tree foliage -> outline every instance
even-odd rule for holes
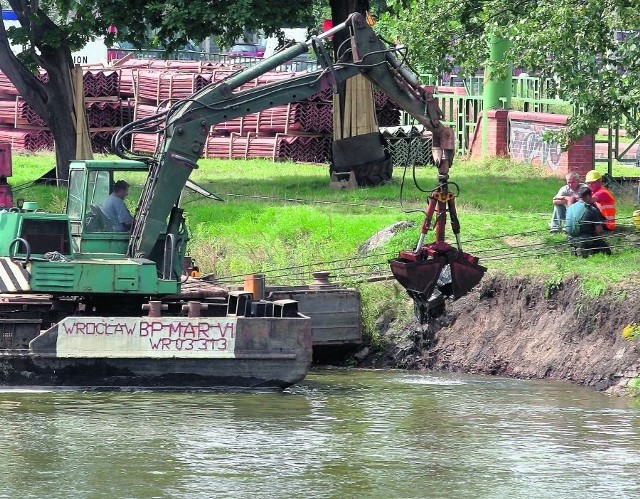
[[[209,36],[216,37],[221,44],[230,45],[248,31],[263,30],[266,35],[278,32],[281,27],[295,23],[303,25],[309,24],[313,3],[303,0],[259,0],[203,0],[192,2],[181,0],[93,0],[80,2],[75,0],[3,0],[3,6],[9,5],[17,16],[20,25],[5,29],[4,24],[0,24],[0,67],[28,103],[47,123],[56,142],[56,159],[59,176],[66,178],[69,162],[75,156],[74,104],[70,72],[73,66],[71,52],[79,49],[98,36],[104,36],[108,46],[117,41],[127,41],[138,47],[148,44],[150,36],[155,44],[170,52],[192,40],[199,41]],[[23,48],[22,52],[15,57],[10,49],[10,42]],[[36,76],[38,67],[47,71],[47,82]],[[109,26],[117,26],[117,32],[108,31]]]
[[[574,138],[593,131],[610,122],[614,123],[626,114],[636,118],[627,126],[632,132],[640,128],[640,114],[637,110],[640,102],[640,38],[634,29],[640,29],[640,2],[624,0],[388,0],[389,11],[383,15],[378,27],[383,34],[408,46],[411,59],[419,72],[437,74],[457,67],[462,75],[472,74],[488,65],[488,36],[493,33],[510,41],[510,47],[507,56],[514,66],[550,80],[557,97],[571,102],[581,108],[581,113],[569,120],[569,135]],[[507,69],[507,64],[492,69],[499,74]]]
[[[98,0],[78,2],[73,0],[6,0],[15,11],[30,12],[31,16],[50,19],[57,28],[50,33],[45,43],[56,45],[63,36],[72,50],[80,48],[97,36],[107,36],[107,45],[116,40],[130,42],[139,47],[152,41],[170,51],[183,45],[190,40],[200,41],[210,36],[216,37],[226,46],[230,45],[247,31],[263,30],[266,35],[275,34],[281,27],[294,22],[304,26],[311,20],[312,4],[303,0],[292,0],[285,2],[274,0],[262,0],[258,2],[251,0],[208,0],[192,2],[181,0]],[[9,30],[9,36],[14,42],[29,44],[33,27],[22,23],[22,27]],[[110,25],[118,27],[118,34],[108,34],[107,29]]]

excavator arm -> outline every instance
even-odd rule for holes
[[[400,107],[410,113],[433,134],[434,158],[442,173],[448,172],[454,149],[452,130],[440,124],[441,113],[435,100],[419,83],[415,75],[402,66],[393,53],[367,24],[363,16],[357,13],[351,15],[345,22],[309,42],[296,44],[218,84],[207,86],[187,99],[175,103],[165,116],[163,141],[156,156],[147,160],[150,164],[149,175],[135,214],[135,221],[128,252],[131,257],[149,257],[161,234],[168,230],[168,220],[173,209],[178,205],[181,192],[201,156],[210,129],[213,125],[272,107],[304,99],[325,88],[335,88],[338,83],[360,74],[372,81]],[[244,89],[246,84],[282,64],[308,51],[312,45],[318,53],[322,68],[316,71],[301,74],[286,80]],[[332,61],[322,45],[322,40],[345,28],[350,31],[352,57],[343,61]],[[137,123],[133,123],[114,137],[114,150],[117,154],[122,149],[118,142],[124,135],[134,129]]]
[[[375,33],[360,14],[354,13],[346,21],[308,42],[296,44],[255,65],[232,76],[223,82],[208,86],[188,98],[176,103],[164,113],[163,140],[155,157],[147,160],[149,164],[149,174],[137,208],[127,255],[134,257],[149,257],[163,234],[177,233],[181,227],[182,213],[179,207],[181,192],[202,154],[209,131],[213,125],[272,107],[304,99],[326,88],[336,89],[339,83],[360,74],[372,82],[401,108],[409,113],[432,133],[434,161],[438,169],[439,184],[438,197],[427,211],[419,246],[414,253],[418,261],[428,260],[422,244],[434,211],[438,211],[436,226],[437,243],[444,243],[445,204],[449,203],[449,208],[456,225],[455,209],[447,189],[449,170],[454,152],[454,135],[451,129],[441,124],[442,114],[432,93],[420,84],[415,74],[402,65],[395,55],[396,49],[388,47]],[[246,84],[282,64],[308,51],[313,45],[322,69],[313,72],[303,73],[287,80],[246,88]],[[323,40],[344,29],[349,30],[351,47],[340,60],[333,61],[324,48]],[[116,153],[122,152],[121,139],[138,126],[146,126],[148,121],[129,124],[114,137],[113,148]],[[392,270],[411,295],[414,284],[407,274],[405,261],[398,262],[404,268],[398,273],[392,260]],[[432,292],[431,283],[425,288],[421,284],[419,293]],[[447,252],[458,255],[456,250],[446,248]],[[409,276],[417,275],[414,270],[408,270]],[[454,232],[460,229],[454,224]],[[401,260],[408,256],[401,254]]]

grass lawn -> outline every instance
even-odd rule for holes
[[[369,276],[389,275],[388,259],[396,256],[399,250],[415,248],[429,191],[435,187],[437,172],[433,167],[411,169],[395,168],[392,184],[377,187],[340,190],[329,188],[328,165],[279,163],[263,160],[201,160],[191,179],[220,196],[225,202],[210,201],[188,190],[184,190],[183,203],[191,232],[190,251],[203,272],[214,274],[220,282],[241,283],[244,273],[263,272],[269,284],[297,284],[310,282],[312,270],[330,270],[335,280],[361,288],[371,315],[381,311],[374,309],[381,295],[403,302],[407,295],[392,281],[364,284]],[[565,236],[549,234],[548,223],[552,209],[551,199],[563,183],[562,179],[545,174],[530,165],[501,160],[473,161],[455,160],[449,179],[460,187],[456,201],[461,227],[460,237],[463,250],[480,257],[480,263],[488,267],[490,272],[541,277],[552,286],[568,276],[579,276],[585,291],[592,295],[617,291],[620,283],[640,283],[640,232],[633,225],[631,215],[637,207],[637,183],[613,187],[618,209],[618,230],[608,240],[615,254],[581,259],[570,255]],[[65,191],[50,187],[29,185],[55,164],[53,155],[13,155],[14,176],[9,179],[14,188],[14,197],[38,201],[41,208],[64,211]],[[359,247],[377,232],[399,221],[409,222],[409,226],[378,247],[365,254],[359,252]],[[142,183],[142,178],[127,178],[132,184],[132,203]],[[622,175],[638,176],[636,167],[618,167]],[[447,241],[455,242],[448,224]],[[430,232],[425,242],[434,240]]]

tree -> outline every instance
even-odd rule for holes
[[[46,122],[55,140],[57,177],[67,179],[69,161],[75,157],[76,140],[74,103],[71,74],[73,64],[71,53],[98,36],[105,35],[108,46],[116,40],[128,41],[141,48],[152,32],[155,42],[169,52],[183,45],[189,40],[202,40],[208,36],[218,37],[221,43],[229,45],[247,30],[263,30],[266,35],[277,33],[281,27],[293,21],[304,24],[310,24],[311,3],[304,0],[262,0],[258,2],[244,1],[208,0],[186,3],[181,0],[167,0],[160,2],[141,0],[95,0],[79,2],[71,0],[4,0],[15,13],[21,26],[7,29],[0,23],[0,68],[14,85],[25,100]],[[16,57],[10,49],[10,41],[24,48]],[[110,25],[118,27],[117,34],[107,34]],[[46,79],[38,75],[38,67],[46,70]]]
[[[548,78],[558,97],[571,102],[582,111],[568,120],[568,138],[576,138],[595,131],[605,124],[619,120],[624,113],[634,119],[628,126],[628,131],[635,132],[640,128],[640,116],[631,114],[640,101],[640,38],[636,29],[640,29],[640,9],[638,3],[627,0],[422,0],[388,0],[390,11],[382,16],[379,28],[388,38],[397,38],[408,46],[411,59],[420,72],[438,74],[457,66],[462,74],[473,74],[487,64],[487,42],[489,35],[494,34],[509,40],[511,46],[506,56],[518,67],[539,76]],[[504,71],[507,66],[491,68],[497,72]]]

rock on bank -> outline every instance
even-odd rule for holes
[[[566,281],[558,285],[550,285],[529,278],[486,277],[475,291],[448,306],[447,316],[423,328],[414,320],[400,327],[390,328],[382,335],[391,344],[385,351],[368,357],[374,366],[394,366],[403,368],[480,373],[522,378],[546,378],[570,381],[615,393],[624,392],[629,380],[640,375],[640,342],[622,339],[622,330],[628,323],[639,322],[640,292],[637,286],[629,286],[615,295],[587,298],[581,291],[577,280]]]

